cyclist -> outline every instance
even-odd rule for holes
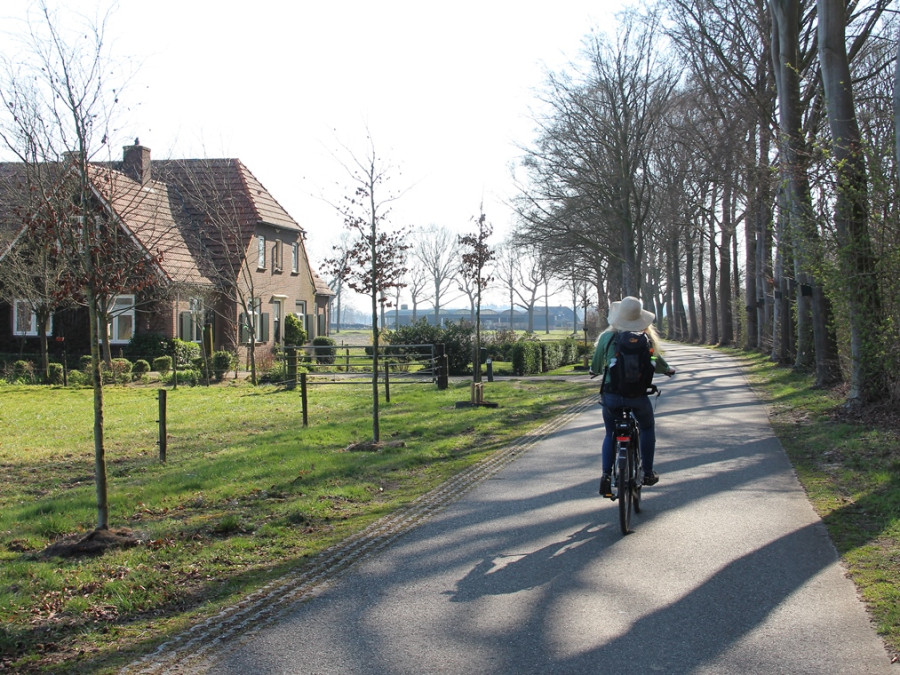
[[[649,396],[645,394],[636,398],[627,398],[604,390],[602,398],[602,410],[606,433],[602,447],[602,473],[599,492],[602,496],[611,497],[611,475],[614,459],[614,410],[623,407],[631,407],[640,429],[640,448],[644,473],[643,485],[649,486],[658,483],[659,475],[652,470],[656,442],[654,412]],[[609,326],[597,339],[590,369],[591,374],[605,374],[604,384],[609,384],[608,364],[614,353],[613,345],[616,334],[621,331],[645,332],[651,341],[655,362],[654,372],[671,376],[676,372],[662,357],[659,347],[659,337],[653,325],[655,314],[643,309],[641,299],[629,296],[611,304],[608,319]]]

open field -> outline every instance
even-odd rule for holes
[[[83,558],[44,557],[41,552],[59,536],[91,530],[96,521],[93,479],[91,390],[0,386],[0,574],[0,668],[18,672],[104,672],[291,569],[300,569],[311,556],[434,487],[448,476],[481,459],[593,391],[589,384],[546,379],[487,384],[486,397],[501,407],[456,409],[455,403],[470,396],[467,382],[442,392],[427,384],[393,386],[390,403],[382,402],[382,448],[376,452],[352,452],[354,444],[372,439],[370,386],[321,385],[310,388],[309,428],[302,428],[299,392],[231,383],[212,387],[181,387],[168,393],[168,463],[159,463],[157,447],[158,390],[151,387],[109,387],[104,390],[112,528],[127,528],[141,541],[138,546]]]

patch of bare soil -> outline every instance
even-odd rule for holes
[[[88,556],[98,556],[112,549],[133,547],[139,544],[140,540],[130,529],[124,528],[117,529],[96,529],[86,534],[69,535],[56,541],[41,552],[41,557],[62,557],[66,558]]]
[[[404,441],[376,442],[369,441],[367,442],[360,442],[351,444],[344,449],[345,452],[379,452],[388,448],[401,448],[406,446]]]
[[[875,428],[889,430],[900,433],[900,419],[895,406],[886,402],[882,403],[851,405],[846,404],[836,407],[829,416],[836,421],[864,425]]]

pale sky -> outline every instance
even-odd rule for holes
[[[578,55],[583,39],[591,30],[613,31],[613,14],[625,4],[622,0],[461,0],[451,3],[405,0],[356,0],[321,2],[299,0],[120,0],[109,25],[113,59],[133,59],[139,66],[122,99],[130,104],[119,111],[122,137],[112,147],[131,144],[137,136],[156,158],[195,157],[239,157],[308,233],[307,248],[317,268],[343,229],[341,218],[316,195],[338,202],[349,183],[335,156],[347,158],[341,144],[363,157],[366,127],[371,132],[377,152],[398,169],[392,186],[405,193],[393,206],[392,223],[397,226],[437,224],[468,233],[481,202],[499,240],[512,225],[513,215],[504,203],[512,193],[510,167],[520,154],[515,143],[528,144],[533,137],[530,113],[547,68],[558,70]],[[16,17],[24,17],[29,0],[3,0],[0,10],[3,33],[17,30]],[[90,0],[51,1],[51,6],[73,7],[92,15],[107,3]]]

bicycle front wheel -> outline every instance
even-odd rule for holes
[[[631,455],[627,452],[618,452],[618,464],[617,468],[619,489],[618,498],[620,528],[623,535],[629,533],[630,529],[630,522],[633,503],[632,495],[635,487],[632,478]]]

